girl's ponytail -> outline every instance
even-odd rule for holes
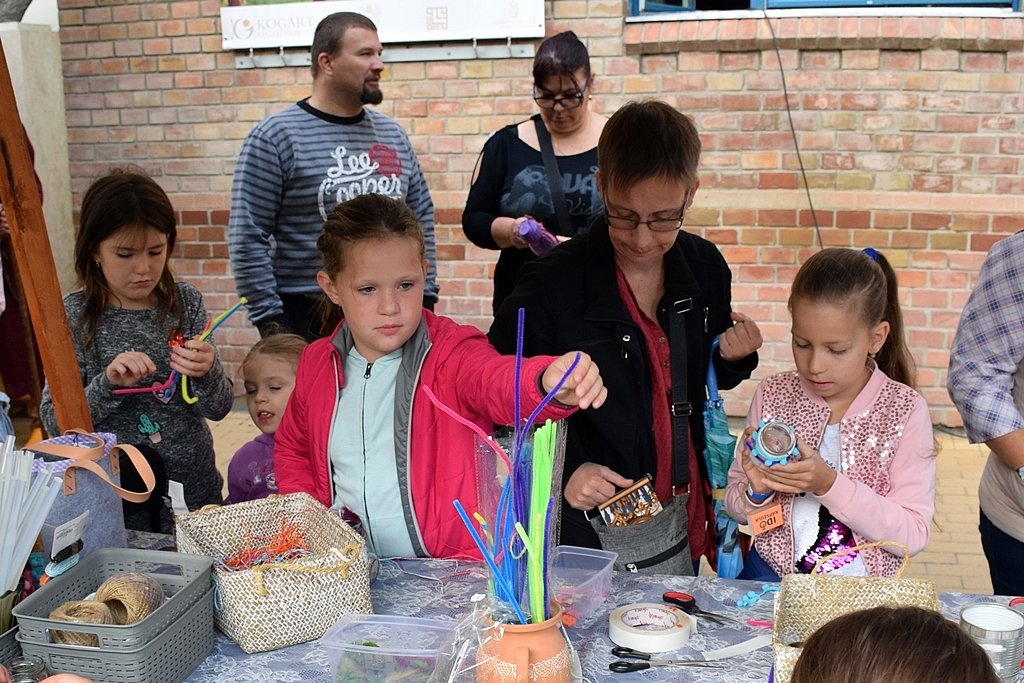
[[[815,254],[804,263],[793,282],[789,303],[791,310],[794,300],[800,299],[815,303],[824,303],[858,307],[863,321],[871,329],[883,321],[889,322],[890,330],[886,340],[875,359],[880,369],[892,379],[914,388],[916,383],[916,368],[906,342],[902,313],[900,308],[896,273],[884,256],[873,249],[860,251],[844,248],[827,248]]]
[[[876,361],[879,367],[887,376],[912,388],[916,388],[916,366],[907,344],[902,313],[899,300],[897,275],[885,256],[875,251],[874,257],[884,276],[886,285],[885,305],[882,320],[889,323],[890,329],[888,337],[876,356]]]

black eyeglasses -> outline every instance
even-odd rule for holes
[[[685,216],[686,208],[685,203],[678,217],[672,218],[658,218],[642,221],[638,219],[612,215],[606,211],[605,214],[609,227],[620,230],[635,230],[640,225],[646,225],[652,232],[670,232],[675,231],[681,228]]]
[[[560,104],[563,109],[574,109],[580,107],[584,101],[587,85],[585,85],[582,90],[575,94],[571,95],[558,97],[546,95],[536,95],[536,87],[534,90],[534,100],[541,109],[553,109],[556,104]]]

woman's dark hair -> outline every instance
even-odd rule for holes
[[[261,357],[271,357],[281,360],[290,364],[294,371],[298,365],[301,354],[308,344],[304,338],[298,335],[281,333],[283,334],[273,334],[257,342],[249,351],[242,362],[241,367],[243,374]]]
[[[844,615],[820,627],[805,643],[792,675],[791,683],[998,683],[998,678],[985,651],[959,628],[939,613],[915,607],[877,607]]]
[[[880,369],[890,378],[913,388],[916,384],[916,367],[906,343],[903,319],[899,302],[897,275],[884,255],[873,250],[863,251],[844,248],[826,248],[810,257],[799,270],[794,280],[789,299],[789,309],[798,300],[858,309],[862,321],[871,328],[883,321],[888,322],[890,329],[887,339],[875,358]]]
[[[683,180],[693,187],[698,180],[698,167],[701,149],[699,134],[693,122],[673,107],[663,102],[651,100],[627,103],[609,118],[600,136],[598,146],[598,164],[603,192],[611,184],[622,192],[649,178],[663,178]]]
[[[541,87],[550,77],[563,77],[568,79],[581,91],[590,78],[591,72],[589,55],[586,47],[572,31],[565,31],[549,38],[542,42],[535,56],[533,68],[534,86]],[[577,82],[576,74],[581,68],[584,72],[584,78],[582,83]]]
[[[167,236],[167,257],[159,282],[153,292],[158,300],[160,319],[172,314],[177,316],[179,327],[182,323],[177,293],[170,267],[170,255],[176,241],[176,222],[173,206],[163,189],[148,175],[136,169],[116,169],[93,182],[87,190],[82,202],[79,227],[75,245],[75,269],[83,288],[85,303],[82,313],[72,324],[85,332],[86,348],[90,346],[102,313],[111,301],[110,289],[95,256],[99,244],[121,230],[136,231],[141,236],[148,227]]]
[[[364,194],[336,206],[329,216],[317,241],[317,248],[321,253],[325,272],[332,281],[344,269],[346,252],[352,245],[369,240],[383,240],[396,237],[410,239],[417,244],[422,260],[426,257],[423,231],[416,215],[404,202],[378,194]],[[342,309],[324,296],[320,303],[322,333],[330,333],[343,318]]]

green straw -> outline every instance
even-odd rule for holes
[[[531,618],[534,623],[540,623],[546,619],[547,611],[544,561],[546,556],[544,549],[547,542],[545,524],[551,492],[556,426],[548,419],[544,425],[534,431],[531,493],[528,520],[530,527],[528,538],[521,528],[517,529],[522,537],[529,552],[527,570]]]

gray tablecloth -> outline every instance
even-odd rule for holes
[[[615,573],[611,595],[599,613],[568,631],[581,656],[585,677],[594,682],[662,681],[725,681],[733,683],[766,683],[771,662],[770,647],[725,660],[725,669],[675,668],[656,668],[637,673],[612,674],[607,667],[613,661],[607,623],[609,612],[617,606],[641,602],[661,603],[661,595],[670,589],[691,593],[703,609],[737,619],[736,627],[719,627],[701,619],[699,631],[677,655],[700,658],[702,652],[737,644],[769,630],[745,625],[748,620],[772,621],[772,595],[750,607],[738,608],[735,603],[750,590],[759,590],[762,584],[705,577],[644,576],[626,573]],[[403,561],[382,563],[381,573],[372,590],[374,612],[456,620],[462,616],[472,595],[485,590],[485,578],[479,565],[449,562]],[[187,680],[196,683],[211,683],[223,681],[333,683],[326,652],[316,641],[266,653],[247,655],[218,631],[214,651]],[[943,593],[940,598],[947,617],[958,619],[960,605],[995,598],[975,595]]]

